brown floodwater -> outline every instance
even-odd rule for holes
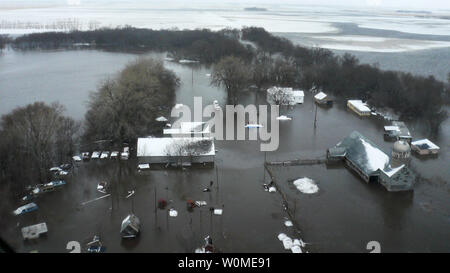
[[[95,235],[100,235],[107,252],[192,252],[203,243],[204,236],[211,235],[217,249],[222,252],[287,252],[277,237],[281,232],[309,243],[306,249],[311,252],[368,252],[366,246],[369,241],[379,241],[383,252],[450,252],[450,192],[448,159],[450,124],[448,120],[443,124],[438,136],[432,139],[442,148],[438,157],[422,159],[412,156],[411,167],[423,177],[411,193],[388,193],[380,185],[368,185],[343,166],[328,167],[324,165],[280,167],[270,167],[287,201],[288,207],[295,210],[293,221],[300,230],[283,225],[288,216],[284,209],[281,194],[264,192],[263,183],[270,180],[264,172],[264,153],[260,151],[260,141],[215,141],[217,151],[214,168],[192,168],[184,170],[154,170],[141,175],[136,172],[137,160],[122,161],[100,160],[79,163],[63,187],[36,200],[40,210],[20,216],[4,215],[0,235],[19,252],[70,252],[65,248],[69,241],[87,242]],[[43,51],[22,52],[8,51],[0,58],[0,114],[7,113],[17,106],[40,100],[48,102],[59,101],[66,106],[67,114],[81,120],[86,110],[89,91],[94,90],[100,81],[118,71],[138,55],[85,50],[81,51]],[[354,130],[360,132],[389,154],[393,143],[383,141],[383,122],[357,116],[338,104],[329,109],[319,108],[317,114],[317,129],[313,127],[314,111],[311,94],[306,93],[304,104],[280,111],[294,118],[290,121],[280,121],[280,145],[277,151],[266,153],[267,161],[323,157],[327,148],[333,146]],[[193,69],[189,66],[166,62],[167,67],[172,70],[182,79],[175,102],[193,106],[193,96],[202,96],[205,105],[217,99],[222,106],[227,99],[224,91],[209,84],[209,69],[204,67]],[[119,233],[122,219],[132,211],[141,219],[141,235],[135,240],[122,240]],[[32,242],[24,242],[20,233],[20,227],[46,221],[49,230],[47,235]],[[308,177],[316,181],[319,187],[319,193],[308,195],[302,194],[292,185],[292,179]],[[83,205],[80,204],[103,195],[95,190],[100,181],[116,182],[118,186],[113,198],[109,197]],[[425,126],[418,124],[408,124],[415,138],[428,137]],[[186,200],[207,201],[207,206],[188,211]],[[255,103],[255,96],[250,92],[241,94],[240,101],[244,104]],[[162,198],[169,201],[165,210],[156,208],[156,201]],[[221,216],[211,214],[210,207],[224,209]],[[178,217],[168,217],[168,207],[178,210]],[[19,195],[7,208],[21,206]],[[203,192],[211,180],[213,184],[211,192]],[[135,190],[135,195],[125,199],[129,190]],[[259,103],[265,103],[263,96],[259,96]],[[162,58],[161,53],[149,55]]]

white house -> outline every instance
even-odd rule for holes
[[[289,105],[302,104],[304,101],[304,91],[300,90],[293,90],[293,88],[289,87],[277,87],[275,86],[268,89],[267,90],[267,101],[270,103],[279,103],[282,105]]]
[[[170,137],[164,137],[162,138],[139,138],[137,144],[137,155],[139,164],[164,164],[187,165],[194,163],[214,163],[215,149],[213,138],[187,137],[174,138]]]

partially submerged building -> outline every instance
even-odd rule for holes
[[[410,145],[412,138],[412,137],[409,130],[403,121],[392,121],[391,125],[385,126],[384,127],[384,138],[387,140],[403,140],[409,143]]]
[[[129,214],[122,222],[121,227],[121,231],[120,231],[122,238],[134,238],[139,234],[140,230],[140,222],[139,218],[135,215],[133,214]]]
[[[267,90],[267,101],[270,103],[276,103],[277,101],[282,105],[289,105],[302,104],[304,101],[304,91],[300,90],[294,90],[293,88],[289,87],[279,87],[275,86],[268,89]]]
[[[360,116],[370,116],[371,114],[371,110],[366,103],[365,103],[360,100],[348,100],[347,103],[347,107]]]
[[[177,166],[184,165],[182,166],[190,165],[193,163],[199,163],[203,164],[210,163],[214,164],[215,152],[215,148],[213,138],[185,137],[178,138],[166,137],[162,138],[139,138],[137,144],[137,155],[139,164],[149,164],[150,166],[153,164],[169,164]]]
[[[416,152],[421,155],[436,154],[438,154],[440,149],[441,148],[429,140],[427,139],[422,139],[420,140],[419,140],[411,142],[411,146],[412,150]]]
[[[34,239],[39,238],[40,235],[43,234],[47,233],[48,231],[46,223],[40,223],[38,224],[29,226],[21,228],[22,235],[25,240],[28,239]]]
[[[399,165],[399,166],[391,164],[389,156],[382,151],[373,143],[358,132],[354,131],[347,137],[336,145],[336,146],[327,150],[327,158],[332,161],[343,160],[347,166],[362,178],[366,183],[379,183],[385,187],[388,191],[401,191],[412,190],[415,176],[411,170],[404,164]]]
[[[333,102],[329,96],[323,92],[319,92],[314,96],[314,100],[317,104],[322,105],[324,105],[331,106]]]

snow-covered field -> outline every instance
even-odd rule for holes
[[[242,2],[236,3],[222,3],[199,1],[170,1],[162,3],[158,1],[111,1],[107,3],[103,0],[89,1],[69,0],[71,1],[45,0],[46,5],[38,6],[33,0],[33,4],[17,6],[0,4],[0,34],[22,34],[46,31],[69,31],[75,29],[87,30],[102,27],[114,27],[128,25],[139,27],[157,29],[187,29],[208,28],[214,30],[226,28],[240,28],[246,26],[256,26],[263,27],[271,32],[300,33],[313,40],[313,45],[330,49],[381,52],[399,52],[450,47],[450,20],[442,18],[450,16],[450,11],[434,11],[426,15],[385,9],[352,9],[317,6],[307,6],[292,4],[259,4]],[[341,30],[335,23],[353,23],[359,27],[374,30],[386,30],[412,34],[422,34],[435,35],[431,38],[409,39],[394,37],[379,37],[383,34],[340,35]],[[255,6],[266,8],[266,11],[245,11],[244,7]]]

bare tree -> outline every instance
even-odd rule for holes
[[[132,141],[140,136],[149,134],[160,126],[155,120],[158,116],[167,114],[170,110],[175,94],[175,89],[179,84],[179,80],[174,73],[164,68],[163,62],[152,59],[141,59],[129,64],[116,78],[106,80],[95,93],[91,94],[88,111],[86,115],[86,132],[83,138],[87,141],[91,141],[101,139],[108,139],[117,142],[121,144],[124,140]]]
[[[20,185],[29,182],[44,182],[49,178],[48,168],[54,164],[62,163],[66,160],[70,160],[73,151],[79,124],[72,119],[62,115],[64,108],[60,104],[56,103],[49,106],[41,102],[37,102],[28,106],[16,108],[9,114],[2,116],[0,127],[0,162],[2,171],[1,175],[5,180],[15,182]]]
[[[278,105],[287,105],[291,104],[293,100],[293,96],[292,93],[285,88],[277,87],[273,87],[268,89],[267,98],[269,102]]]
[[[211,78],[211,84],[218,86],[224,86],[228,94],[228,100],[234,104],[236,104],[237,100],[237,93],[242,91],[247,88],[250,82],[251,75],[249,67],[240,59],[236,57],[232,56],[228,56],[223,58],[214,66],[213,71]]]

